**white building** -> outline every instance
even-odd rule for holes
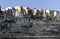
[[[23,7],[24,14],[23,12],[24,16],[25,17],[31,17],[30,12],[30,8],[28,7]]]
[[[35,8],[33,9],[32,10],[34,18],[37,18],[37,9]]]
[[[54,11],[54,18],[57,20],[59,20],[59,11]]]
[[[50,16],[50,10],[47,9],[46,11],[46,15]]]
[[[15,15],[17,17],[23,17],[22,8],[21,6],[16,6],[15,9],[16,10]]]
[[[38,9],[34,8],[33,11],[33,16],[36,18],[43,18],[43,9]]]
[[[33,15],[36,15],[37,11],[38,10],[34,8],[33,11]]]
[[[27,8],[29,7],[23,7],[24,11],[25,10],[24,14],[28,14],[28,9]]]
[[[45,15],[44,10],[45,9],[39,9],[40,13],[40,15]]]
[[[57,17],[57,20],[60,20],[60,10],[59,13]]]
[[[58,16],[59,15],[59,11],[54,11],[54,17]]]

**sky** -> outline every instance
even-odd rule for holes
[[[48,9],[59,10],[60,12],[60,0],[0,0],[0,4],[3,10],[4,9],[7,7],[12,7],[19,6],[23,6],[27,7],[40,9],[40,8],[44,9]]]

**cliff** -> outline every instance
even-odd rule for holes
[[[29,20],[29,18],[25,18],[17,19],[16,18],[12,20],[6,20],[2,18],[0,18],[0,37],[14,37],[27,36],[60,36],[60,22],[58,21],[54,22],[56,21],[46,21],[38,19],[34,19],[30,18]]]

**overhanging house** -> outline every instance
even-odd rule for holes
[[[46,9],[38,9],[34,8],[32,9],[28,7],[17,6],[15,7],[8,7],[3,11],[4,15],[4,18],[10,19],[15,17],[20,18],[32,18],[30,17],[35,18],[37,18],[45,20],[47,20],[46,18],[48,15],[51,19],[52,20],[56,20],[54,19],[59,20],[58,17],[59,19],[59,11]]]
[[[41,11],[35,8],[32,10],[34,18],[41,18],[39,17],[44,16],[42,15],[43,13]]]
[[[46,20],[48,20],[46,19],[51,20],[50,10],[48,9],[46,9],[45,12],[46,18],[45,16]]]
[[[52,20],[56,20],[55,19],[57,20],[57,16],[59,15],[59,11],[51,10],[50,9],[50,13]]]
[[[60,20],[60,11],[58,15],[56,18],[58,20]]]
[[[23,18],[23,14],[22,9],[23,11],[22,6],[16,6],[15,9],[16,10],[15,13],[15,17],[18,17]]]
[[[24,18],[30,18],[31,16],[30,12],[31,14],[31,9],[28,7],[23,7],[23,12],[24,10],[23,15],[24,13]]]
[[[59,12],[60,11],[55,11],[54,13],[54,17],[57,21],[58,20]]]
[[[40,19],[43,19],[43,15],[44,13],[43,9],[39,9],[38,13],[40,14],[38,15]]]
[[[32,10],[34,19],[35,17],[36,19],[37,15],[36,17],[37,9],[35,8],[33,9]]]

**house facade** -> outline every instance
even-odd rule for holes
[[[31,8],[27,7],[23,7],[23,10],[24,18],[28,18],[29,16],[29,12],[27,11]]]
[[[44,13],[43,9],[39,9],[39,18],[42,19],[43,19],[44,15]]]
[[[57,16],[59,15],[59,11],[51,10],[50,9],[50,13],[52,20],[56,20],[55,19],[57,20]]]
[[[8,20],[14,19],[13,12],[14,12],[12,8],[13,7],[7,7],[5,10],[5,16],[4,14],[5,17],[4,18]]]
[[[15,13],[15,17],[22,17],[23,19],[22,7],[20,6],[16,6],[15,9],[16,10]]]

